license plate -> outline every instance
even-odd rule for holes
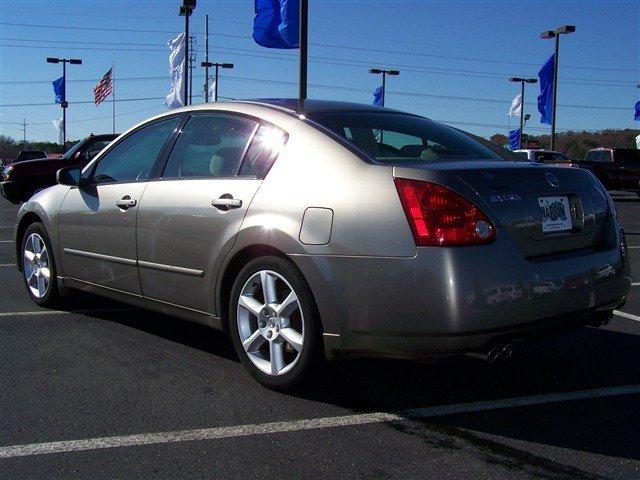
[[[561,232],[571,230],[572,226],[568,197],[562,196],[557,197],[540,197],[539,202],[542,218],[542,229],[544,233]]]

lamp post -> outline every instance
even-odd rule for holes
[[[206,62],[202,62],[201,66],[207,69],[210,67],[215,67],[215,72],[213,76],[214,78],[214,101],[218,102],[218,76],[219,68],[230,69],[234,68],[234,64],[230,63]],[[206,100],[208,100],[208,92],[205,92]]]
[[[386,87],[386,75],[397,76],[400,72],[397,70],[388,70],[376,68],[371,68],[370,71],[371,74],[382,74],[382,106],[385,107]]]
[[[55,58],[49,57],[46,59],[47,63],[63,63],[62,90],[61,106],[63,113],[63,121],[62,125],[63,131],[63,140],[62,145],[64,150],[66,143],[66,110],[68,106],[68,102],[66,100],[66,64],[68,63],[74,65],[82,65],[82,59],[75,59]]]
[[[183,0],[183,4],[180,8],[179,15],[185,17],[185,30],[184,34],[185,50],[184,75],[184,106],[188,105],[189,79],[189,18],[196,7],[196,0]]]
[[[559,39],[561,34],[567,34],[575,32],[576,27],[572,25],[566,25],[556,29],[543,32],[541,34],[541,39],[555,39],[554,62],[554,80],[553,84],[552,107],[551,141],[551,150],[554,150],[555,144],[556,114],[557,88],[558,70]]]
[[[537,79],[533,78],[512,77],[508,79],[511,82],[519,82],[521,85],[521,101],[520,124],[519,147],[522,150],[522,142],[524,122],[524,106],[525,104],[524,99],[525,95],[525,91],[524,87],[525,83],[529,83],[533,84],[537,83]]]

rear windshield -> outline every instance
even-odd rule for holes
[[[316,114],[313,118],[357,146],[379,162],[391,164],[402,163],[467,160],[500,160],[504,158],[462,132],[424,118],[400,113],[354,112],[336,112],[328,114]]]
[[[563,154],[558,152],[546,151],[540,151],[535,153],[536,162],[551,163],[564,163],[571,162],[571,159]]]
[[[640,163],[640,150],[634,149],[614,149],[614,156],[615,162],[622,163]]]

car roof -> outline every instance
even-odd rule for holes
[[[408,114],[408,113],[393,109],[365,104],[352,102],[324,100],[312,100],[306,99],[303,104],[302,111],[305,113],[317,113],[345,111],[354,112],[354,111],[363,112],[378,112],[399,113]],[[241,100],[242,103],[247,103],[258,104],[287,110],[291,112],[299,113],[301,110],[298,98],[264,98],[258,99]]]

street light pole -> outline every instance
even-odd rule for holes
[[[68,102],[66,100],[66,64],[81,65],[83,60],[79,59],[75,59],[55,58],[49,57],[45,60],[49,63],[63,63],[63,77],[62,90],[61,107],[63,110],[63,121],[62,125],[63,131],[63,143],[62,141],[63,151],[66,144],[66,110],[68,106]]]
[[[205,61],[202,63],[204,64],[209,62],[209,18],[208,13],[205,17]],[[205,102],[207,104],[209,100],[208,95],[208,85],[209,75],[208,68],[205,64],[204,94]]]
[[[184,74],[183,72],[184,80],[184,95],[183,102],[185,106],[189,104],[189,98],[188,94],[189,90],[189,24],[189,18],[196,6],[196,0],[183,0],[183,4],[180,8],[179,13],[180,16],[185,16],[184,49],[185,47]]]
[[[369,73],[376,74],[382,74],[382,106],[385,107],[386,87],[386,74],[394,76],[400,75],[398,70],[388,70],[376,68],[371,68]]]
[[[214,80],[214,101],[217,102],[218,100],[218,72],[219,68],[228,69],[233,69],[235,64],[230,63],[226,63],[210,62],[201,62],[201,66],[205,68],[206,75],[208,75],[208,67],[215,67]],[[206,98],[208,102],[208,93]],[[207,81],[209,77],[207,76]]]
[[[525,91],[524,87],[525,83],[537,83],[537,79],[533,78],[512,77],[508,79],[511,82],[519,82],[521,85],[521,101],[520,124],[519,147],[522,150],[522,141],[523,135],[524,119]]]
[[[559,51],[559,38],[561,34],[567,34],[575,32],[576,27],[572,25],[566,25],[561,27],[560,27],[553,31],[546,31],[541,33],[541,38],[546,39],[552,38],[555,40],[554,59],[554,77],[552,97],[551,141],[551,150],[555,150],[556,119],[556,111],[558,70],[559,61],[558,57]]]

